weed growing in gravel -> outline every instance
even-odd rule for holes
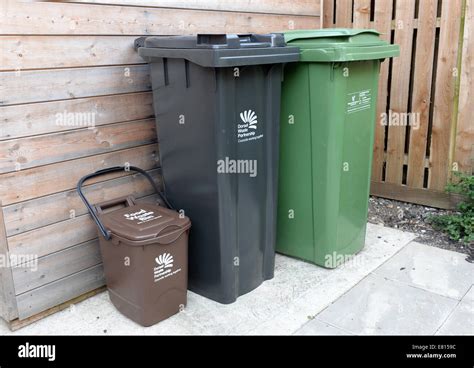
[[[465,199],[458,207],[458,212],[449,215],[435,216],[430,217],[430,221],[436,229],[440,230],[448,234],[450,238],[457,241],[461,241],[467,244],[474,244],[474,175],[456,172],[455,174],[456,180],[447,186],[447,192],[461,194]]]

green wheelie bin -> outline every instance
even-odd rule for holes
[[[282,90],[277,245],[277,252],[308,261],[327,268],[335,268],[363,248],[365,240],[373,145],[380,64],[384,59],[399,56],[399,46],[390,44],[382,40],[379,33],[373,30],[336,29],[293,31],[285,33],[285,40],[289,46],[297,46],[301,48],[300,62],[286,65]]]

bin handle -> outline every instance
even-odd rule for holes
[[[91,205],[84,195],[82,191],[82,187],[85,181],[98,176],[109,173],[113,172],[122,171],[134,171],[139,173],[145,176],[151,184],[159,196],[168,207],[169,208],[173,208],[160,191],[158,187],[150,175],[145,171],[137,167],[131,166],[127,167],[123,166],[117,166],[108,168],[101,169],[91,174],[86,175],[80,179],[77,185],[77,191],[79,196],[84,203],[93,219],[97,225],[100,231],[106,240],[110,240],[111,236],[111,232],[105,228],[102,222],[99,218],[95,209]]]
[[[125,207],[130,207],[136,204],[135,203],[133,196],[128,196],[126,197],[118,198],[103,202],[99,203],[100,204],[93,205],[93,207],[96,211],[99,214],[103,213],[103,211],[111,207],[112,207],[116,206],[124,203]]]

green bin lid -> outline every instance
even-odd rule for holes
[[[300,30],[284,32],[285,40],[288,45],[301,47],[301,62],[338,62],[368,60],[382,59],[399,56],[400,51],[398,45],[393,45],[381,39],[379,32],[375,30],[359,29],[323,29],[319,30]]]

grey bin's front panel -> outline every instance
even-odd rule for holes
[[[231,303],[239,296],[254,289],[264,281],[273,277],[276,213],[279,113],[282,64],[274,64],[239,67],[239,77],[234,76],[235,68],[212,68],[202,67],[182,59],[155,59],[151,62],[155,112],[157,121],[160,154],[166,197],[176,209],[183,209],[193,222],[189,242],[189,287],[192,291],[222,303]],[[218,160],[257,160],[257,176],[251,177],[249,173],[217,173]],[[255,135],[239,137],[238,127],[247,124],[240,118],[246,111],[248,116],[254,111],[257,122],[252,124],[257,129],[247,129]]]

